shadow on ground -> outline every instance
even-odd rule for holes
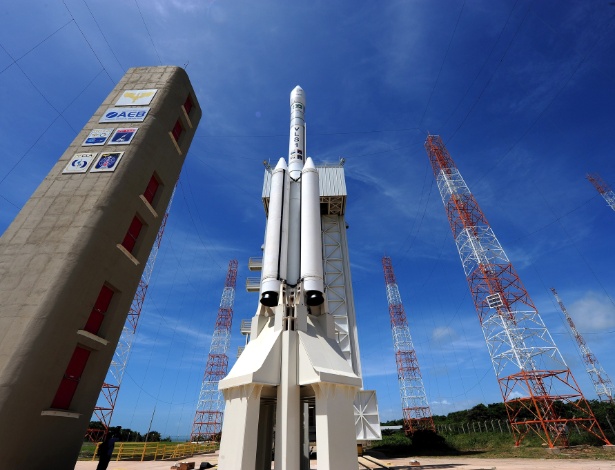
[[[372,455],[377,458],[399,458],[419,456],[471,456],[484,453],[478,450],[472,451],[461,451],[452,446],[441,436],[430,430],[418,430],[410,437],[399,434],[383,440],[381,443],[366,451],[366,455]]]

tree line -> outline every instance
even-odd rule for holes
[[[142,434],[129,428],[123,428],[120,426],[109,426],[109,433],[115,435],[120,442],[171,442],[171,437],[162,438],[161,433],[157,431],[152,431]],[[97,429],[104,430],[104,427],[100,421],[91,421],[89,425],[89,429]]]
[[[486,421],[498,420],[507,421],[508,419],[504,403],[494,403],[489,405],[479,404],[466,410],[452,412],[446,415],[434,415],[433,418],[435,426],[442,425],[461,425],[465,423],[476,422],[484,423]],[[607,435],[615,436],[615,404],[594,400],[588,400],[589,404],[600,426]],[[573,418],[578,411],[572,403],[568,403],[556,402],[555,408],[560,416],[564,418]],[[403,425],[403,418],[382,423],[382,425],[388,426],[395,425]],[[526,418],[530,418],[529,412],[527,416],[520,414],[520,419]]]

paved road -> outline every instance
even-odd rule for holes
[[[431,457],[425,458],[421,457],[416,459],[421,466],[411,466],[412,458],[394,459],[382,459],[383,463],[395,470],[417,470],[421,469],[432,470],[566,470],[615,470],[615,460],[594,460],[530,459],[492,459],[445,457]],[[170,461],[157,461],[155,462],[111,462],[108,468],[110,470],[168,470],[176,462]],[[217,454],[209,454],[181,460],[189,462],[196,462],[195,469],[198,469],[201,462],[217,463]],[[81,461],[75,466],[75,470],[96,470],[97,462]],[[316,461],[312,461],[311,469],[316,470],[317,466]],[[364,470],[368,467],[357,465],[357,469]],[[382,468],[375,465],[371,468]]]

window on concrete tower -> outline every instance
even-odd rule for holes
[[[138,216],[135,216],[132,221],[124,238],[122,244],[128,252],[132,253],[136,243],[138,237],[143,227],[143,223]]]
[[[80,346],[76,347],[66,369],[59,387],[51,405],[52,408],[68,410],[80,381],[90,355],[90,351]]]
[[[114,293],[112,289],[106,285],[103,285],[86,323],[84,330],[93,334],[97,334],[102,324]]]
[[[144,198],[153,206],[153,201],[160,184],[155,175],[152,176],[143,194]]]
[[[187,114],[190,115],[190,112],[193,106],[193,103],[191,98],[189,94],[183,106]]]
[[[181,135],[182,135],[184,129],[179,119],[178,119],[175,124],[172,130],[172,134],[176,142],[179,144],[179,140]]]

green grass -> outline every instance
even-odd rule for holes
[[[552,459],[588,459],[615,460],[615,452],[606,451],[594,441],[584,442],[576,436],[571,436],[570,448],[561,450],[559,454],[549,453],[538,437],[531,435],[526,436],[519,447],[515,447],[512,435],[508,433],[484,433],[475,433],[435,435],[431,433],[426,433],[409,438],[400,433],[387,436],[383,436],[383,440],[374,443],[373,449],[384,454],[388,457],[437,456],[463,456],[483,458],[529,458]]]
[[[84,442],[80,451],[78,459],[81,460],[91,460],[94,454],[96,448],[96,444],[94,443],[88,442]]]

